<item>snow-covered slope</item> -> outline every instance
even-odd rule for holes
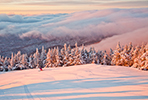
[[[90,47],[93,47],[97,50],[105,50],[109,51],[111,49],[109,48],[115,49],[116,46],[119,41],[121,44],[122,45],[128,45],[131,41],[133,45],[141,45],[143,43],[148,43],[148,38],[147,40],[148,36],[148,27],[144,27],[146,28],[143,28],[136,30],[132,32],[127,33],[119,35],[117,35],[110,37],[107,38],[98,43],[93,44],[86,46],[86,49],[90,49]]]
[[[39,73],[38,69],[33,69],[21,71],[14,71],[2,73],[0,73],[0,100],[21,100],[19,99],[28,100],[46,100],[67,99],[75,99],[80,100],[78,99],[89,100],[106,100],[135,99],[141,99],[145,100],[148,99],[148,72],[128,67],[118,66],[107,66],[101,65],[90,64],[86,65],[83,65],[67,67],[49,68],[44,69],[44,71],[40,72]]]

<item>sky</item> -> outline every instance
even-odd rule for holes
[[[99,10],[103,9],[118,8],[125,8],[123,9],[130,8],[148,8],[148,0],[0,0],[0,13],[11,14],[28,14],[26,15],[38,14],[53,13],[51,14],[62,13],[69,13],[81,11],[90,10]]]

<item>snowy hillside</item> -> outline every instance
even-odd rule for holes
[[[141,45],[143,43],[147,43],[148,41],[148,27],[146,27],[144,28],[138,29],[132,32],[127,33],[125,34],[117,35],[110,37],[107,38],[98,43],[92,44],[85,47],[88,49],[91,47],[95,47],[96,50],[105,50],[109,51],[111,49],[109,48],[115,49],[117,42],[119,42],[120,40],[121,45],[126,45],[130,43],[131,41],[134,46],[139,45]]]
[[[43,70],[45,71],[40,72],[36,69],[27,70],[21,71],[15,71],[0,73],[0,100],[23,100],[53,100],[62,99],[71,100],[75,99],[80,100],[78,99],[87,100],[99,100],[97,99],[105,100],[109,100],[132,99],[136,100],[136,99],[140,100],[141,99],[145,100],[148,99],[148,73],[145,71],[141,71],[137,69],[133,68],[126,67],[120,66],[109,66],[101,65],[89,64],[87,65],[82,65],[69,67],[47,68]]]

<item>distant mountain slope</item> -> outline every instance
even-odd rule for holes
[[[64,43],[67,43],[67,45],[71,45],[71,47],[74,47],[74,44],[77,42],[80,47],[83,44],[89,45],[90,44],[100,41],[104,38],[105,38],[107,37],[99,36],[91,36],[87,37],[83,36],[84,37],[80,36],[70,37],[71,36],[61,37],[52,37],[48,40],[46,40],[39,38],[28,38],[28,37],[21,39],[20,37],[13,35],[7,35],[9,36],[0,37],[0,55],[10,57],[12,52],[17,53],[17,51],[22,51],[20,52],[30,54],[36,51],[34,50],[37,48],[39,48],[40,51],[43,45],[45,48],[46,49],[56,47],[58,46],[59,48],[63,48]]]
[[[144,28],[139,29],[132,32],[127,33],[119,35],[115,35],[111,37],[106,38],[100,42],[98,43],[93,44],[86,46],[86,49],[90,49],[88,48],[93,47],[97,50],[105,50],[109,51],[111,49],[109,48],[115,49],[116,46],[119,41],[122,47],[122,45],[126,45],[131,42],[132,42],[133,45],[141,45],[143,43],[148,43],[148,27],[144,27]]]

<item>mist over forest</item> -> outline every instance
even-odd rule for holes
[[[34,15],[30,16],[24,15],[14,15],[0,14],[0,54],[3,56],[10,56],[12,52],[16,53],[18,50],[22,51],[22,53],[26,53],[29,54],[35,51],[35,48],[39,48],[40,50],[43,45],[47,50],[47,48],[56,46],[61,47],[62,47],[64,43],[67,43],[67,45],[71,45],[73,47],[76,42],[77,42],[79,47],[82,44],[87,45],[100,42],[99,43],[99,49],[107,49],[115,47],[118,41],[119,41],[124,44],[126,43],[133,42],[133,44],[141,44],[141,42],[148,42],[148,9],[146,8],[138,8],[134,9],[114,9],[98,10],[94,10],[78,12],[67,14],[52,14]]]

